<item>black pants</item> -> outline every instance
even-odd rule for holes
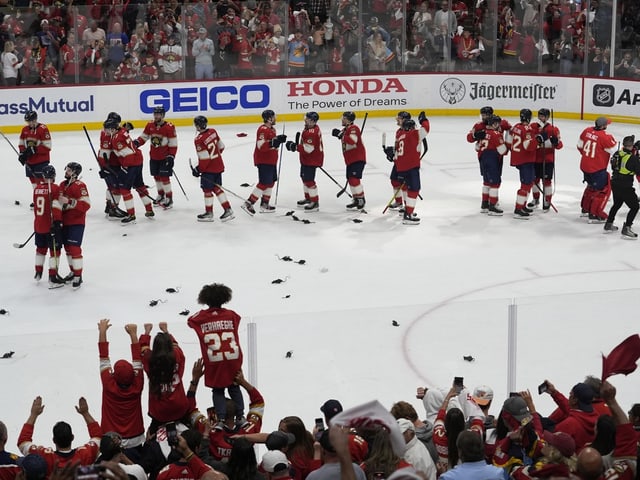
[[[640,208],[640,203],[633,186],[627,186],[621,187],[616,185],[614,181],[611,182],[613,198],[613,205],[608,213],[607,223],[613,223],[616,215],[621,206],[625,204],[629,207],[629,211],[627,215],[625,225],[630,226],[632,225],[637,213]]]

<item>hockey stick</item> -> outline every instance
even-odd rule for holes
[[[317,167],[339,187],[342,188],[342,186],[336,181],[334,177],[333,177],[322,167]],[[352,198],[353,198],[351,194],[347,192],[346,192],[349,197]]]
[[[178,177],[175,171],[175,170],[172,169],[173,173],[173,175],[175,178],[181,190],[187,201],[189,201],[189,199]]]
[[[52,183],[51,178],[47,178],[48,190],[48,196],[50,212],[50,223],[52,227],[54,224],[53,205],[53,201],[51,187]],[[52,250],[54,258],[54,263],[56,272],[56,276],[58,275],[59,259],[58,248],[57,248],[55,235],[51,235],[52,246]]]
[[[393,196],[387,204],[382,213],[385,214],[395,199],[397,195],[402,188],[405,184],[404,181],[394,192]]]
[[[26,246],[34,236],[35,235],[35,231],[31,233],[31,235],[22,243],[13,243],[13,247],[16,248],[20,249]]]
[[[279,189],[280,179],[280,175],[282,163],[282,159],[284,147],[284,141],[280,146],[280,150],[278,164],[277,177],[276,194],[275,192],[274,206],[277,206],[278,195]],[[282,133],[284,136],[286,126],[283,123],[283,129]]]
[[[539,192],[542,197],[543,202],[544,204],[544,192],[540,187],[538,183],[537,182],[533,184]],[[554,204],[550,200],[549,204],[556,213],[558,213],[558,211]]]
[[[87,130],[87,128],[83,125],[83,129],[95,158],[100,168],[102,169],[102,166],[100,164],[97,153],[92,142]],[[107,183],[107,191],[108,191],[112,201],[113,207],[120,213],[128,215],[128,213],[120,208],[115,200],[113,193]],[[115,173],[111,171],[112,175]],[[105,182],[106,185],[106,179]],[[109,170],[111,169],[106,169]]]
[[[20,153],[16,148],[5,134],[1,131],[0,130],[0,135],[4,138],[18,156]]]
[[[336,195],[337,199],[338,198],[343,194],[345,193],[347,188],[348,188],[348,177],[347,179],[344,186]],[[368,116],[368,112],[366,112],[363,121],[362,125],[360,129],[361,131],[361,136],[364,129]]]

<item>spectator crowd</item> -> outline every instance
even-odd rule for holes
[[[134,82],[315,74],[338,74],[404,71],[492,71],[494,54],[497,72],[532,72],[610,76],[611,70],[616,78],[640,78],[640,7],[635,0],[594,0],[579,2],[569,0],[379,0],[368,2],[353,0],[227,0],[181,3],[176,0],[137,2],[132,0],[56,1],[47,0],[17,1],[1,10],[0,45],[4,85]],[[621,28],[613,40],[611,24],[614,12]]]

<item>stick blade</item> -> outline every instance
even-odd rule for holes
[[[13,247],[19,249],[24,247],[24,244],[14,243],[13,242]]]

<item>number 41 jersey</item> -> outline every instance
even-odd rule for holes
[[[188,326],[195,330],[199,338],[201,351],[205,366],[205,386],[212,388],[225,388],[233,384],[236,373],[242,368],[243,356],[238,336],[238,329],[241,318],[236,312],[222,308],[210,308],[197,313],[188,319]]]

